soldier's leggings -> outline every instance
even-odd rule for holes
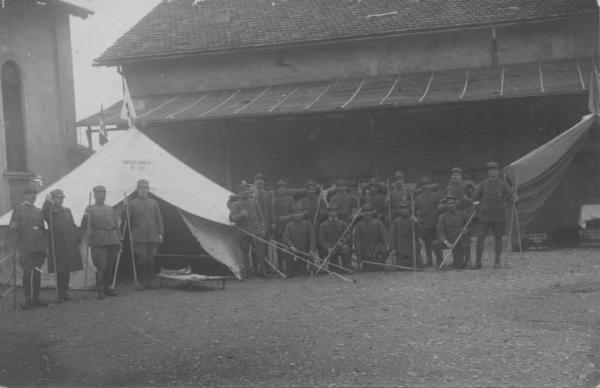
[[[34,300],[35,301],[39,300],[39,295],[41,279],[41,275],[39,271],[35,270],[35,268],[41,268],[46,256],[45,252],[35,252],[19,251],[19,262],[23,271],[23,279],[22,277],[25,300],[28,301]]]
[[[105,290],[109,285],[112,279],[112,274],[116,259],[119,249],[119,245],[109,245],[107,246],[93,246],[91,249],[92,260],[97,270],[96,277],[97,286],[99,290]]]
[[[502,238],[504,231],[504,222],[485,222],[481,221],[478,226],[477,231],[476,261],[476,265],[480,266],[482,258],[484,246],[485,238],[489,230],[493,231],[495,242],[495,264],[500,264],[500,258],[502,250]]]

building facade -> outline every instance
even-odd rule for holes
[[[297,185],[310,177],[324,183],[341,176],[354,181],[376,174],[383,178],[400,169],[413,181],[426,174],[444,184],[451,166],[460,165],[475,181],[484,177],[484,163],[492,158],[508,164],[576,123],[586,111],[587,84],[597,67],[598,41],[598,7],[593,0],[548,0],[543,7],[533,0],[508,1],[472,0],[400,2],[392,0],[373,2],[326,0],[271,1],[255,0],[202,1],[173,0],[162,3],[98,59],[98,65],[120,66],[132,94],[138,115],[137,125],[178,157],[215,181],[227,186],[260,170],[272,178],[287,177]],[[575,159],[573,175],[600,173],[597,144],[591,142],[588,155]],[[600,194],[600,181],[587,179],[578,181],[582,201]],[[120,102],[105,112],[111,124],[119,124]],[[578,204],[574,200],[563,219],[570,220]],[[91,117],[80,124],[95,125],[99,117]],[[558,218],[553,228],[565,227]]]
[[[24,186],[38,175],[47,183],[51,183],[69,171],[77,156],[76,148],[75,107],[69,17],[73,15],[84,18],[92,12],[63,1],[52,1],[40,2],[25,0],[3,1],[0,10],[0,60],[1,82],[0,105],[0,166],[2,173],[0,180],[0,211],[5,212],[22,199]]]

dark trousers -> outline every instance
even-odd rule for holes
[[[481,221],[477,228],[476,263],[477,266],[481,266],[481,262],[483,253],[485,238],[489,231],[491,230],[494,236],[495,244],[495,264],[500,264],[500,258],[502,250],[502,237],[505,229],[504,222],[485,222]]]
[[[351,269],[351,252],[343,253],[339,252],[339,249],[330,256],[329,262],[348,269]],[[334,271],[344,271],[334,266],[329,266],[328,264],[328,269]]]
[[[66,296],[68,288],[69,288],[70,276],[70,272],[57,272],[57,286],[58,290],[59,298],[63,298]]]
[[[299,276],[308,275],[309,271],[308,268],[309,264],[305,261],[292,255],[285,253],[286,265],[286,276]]]
[[[35,252],[19,251],[19,262],[23,271],[23,276],[22,280],[23,284],[24,296],[26,301],[39,301],[39,296],[41,280],[41,273],[36,269],[41,269],[46,256],[45,252]]]
[[[242,252],[244,263],[244,269],[246,275],[250,273],[264,275],[265,273],[265,264],[264,262],[266,254],[266,248],[264,243],[250,236],[243,235],[245,236],[240,237],[240,247]],[[252,255],[250,255],[250,247],[252,247]]]
[[[461,240],[452,248],[453,262],[452,267],[455,268],[460,269],[465,267],[466,249],[466,244]],[[438,263],[436,263],[438,267],[443,259],[443,250],[448,249],[444,243],[436,239],[432,244]]]
[[[139,279],[141,284],[147,286],[151,284],[156,274],[155,269],[155,256],[159,245],[155,243],[134,243],[134,249],[136,261],[136,265]]]
[[[96,273],[96,284],[99,291],[104,291],[108,289],[112,281],[113,268],[115,264],[119,249],[119,245],[110,245],[106,246],[95,246],[91,247],[91,252],[92,260],[97,270]]]

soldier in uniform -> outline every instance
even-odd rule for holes
[[[364,204],[370,206],[372,210],[371,215],[375,218],[379,219],[383,222],[387,221],[388,216],[386,209],[386,196],[382,193],[380,184],[376,182],[372,181],[368,185],[366,190]]]
[[[137,181],[137,197],[127,201],[125,205],[128,212],[131,225],[132,238],[136,260],[136,264],[140,279],[139,289],[143,290],[154,287],[153,281],[155,276],[155,258],[159,245],[163,243],[164,227],[161,212],[157,201],[149,197],[149,182],[144,179]]]
[[[442,257],[442,250],[451,248],[463,229],[466,223],[468,218],[464,211],[458,209],[458,200],[453,196],[448,196],[446,199],[445,213],[441,214],[437,222],[436,230],[437,234],[437,239],[433,244],[437,257]],[[453,257],[453,266],[456,270],[465,268],[466,238],[464,234],[461,238],[454,246],[452,251]]]
[[[420,253],[420,245],[419,238],[421,238],[422,232],[421,226],[418,220],[415,216],[410,214],[410,205],[406,202],[398,205],[399,218],[397,216],[391,226],[390,235],[391,248],[397,265],[412,266],[414,255],[416,258],[416,263],[417,267],[422,268]],[[413,229],[414,231],[414,240],[413,237]]]
[[[273,231],[273,238],[277,241],[282,242],[283,232],[286,224],[292,219],[293,211],[293,207],[295,202],[293,196],[288,193],[287,188],[287,181],[279,179],[276,183],[272,206],[273,210],[272,219],[273,217],[273,223],[272,227]],[[279,269],[285,273],[286,259],[275,249],[273,249],[273,254],[277,259],[278,263],[277,264]]]
[[[432,190],[433,185],[430,178],[427,176],[422,178],[420,182],[421,190],[415,197],[415,209],[421,221],[423,229],[423,233],[422,237],[424,245],[427,261],[423,266],[433,266],[432,244],[436,237],[436,227],[438,215],[438,206],[441,200],[441,195],[438,193]],[[436,262],[439,264],[441,257],[436,256]]]
[[[329,201],[329,207],[337,209],[337,218],[338,218],[346,222],[350,222],[353,210],[357,203],[356,197],[349,192],[348,186],[348,182],[341,178],[335,183],[337,188],[335,193]]]
[[[16,232],[17,236],[17,249],[19,253],[19,263],[23,272],[23,276],[22,280],[25,300],[20,306],[25,310],[29,309],[33,306],[47,306],[47,304],[40,299],[41,268],[46,257],[46,238],[44,234],[44,223],[41,210],[34,205],[37,191],[34,185],[30,185],[25,189],[24,202],[17,206],[12,213],[10,221],[10,229]]]
[[[474,186],[473,182],[464,180],[464,175],[463,170],[459,167],[455,167],[451,169],[451,174],[450,181],[446,188],[446,195],[453,196],[457,201],[457,208],[470,216],[475,212],[475,207],[473,206]],[[470,264],[471,258],[471,238],[476,222],[472,221],[464,235],[465,260],[467,264]]]
[[[362,265],[362,270],[375,270],[379,267],[366,263],[361,263],[365,260],[380,263],[384,262],[385,253],[388,251],[388,236],[384,225],[380,220],[373,218],[373,209],[371,205],[365,204],[362,214],[363,218],[357,224],[354,231],[355,248],[359,263],[359,269]]]
[[[306,196],[297,202],[299,203],[304,212],[306,219],[310,221],[314,228],[315,222],[314,222],[316,214],[316,226],[323,220],[326,215],[326,206],[321,195],[320,190],[317,186],[317,184],[310,179],[306,184]]]
[[[79,231],[75,223],[70,209],[63,206],[65,196],[62,190],[57,189],[50,192],[50,197],[44,204],[42,210],[42,214],[50,230],[49,237],[49,255],[48,268],[50,273],[56,272],[58,295],[58,302],[65,302],[72,299],[67,292],[70,280],[70,272],[83,270],[83,266],[81,256],[78,245],[80,240],[79,235]]]
[[[81,227],[88,235],[88,243],[91,248],[91,254],[92,260],[96,269],[96,282],[98,294],[98,299],[103,299],[107,296],[117,296],[116,292],[110,287],[110,282],[112,278],[113,268],[120,249],[120,238],[118,228],[119,223],[113,208],[105,204],[106,190],[104,186],[97,186],[93,188],[95,204],[87,206],[81,222]]]
[[[337,208],[330,206],[328,209],[328,219],[321,224],[319,230],[319,243],[326,256],[324,257],[330,257],[328,261],[346,268],[351,268],[351,248],[349,244],[350,236],[347,230],[349,225],[344,221],[338,218],[338,212]],[[347,235],[343,236],[345,231]]]
[[[239,195],[239,199],[231,204],[229,219],[237,226],[240,231],[240,246],[244,258],[245,276],[251,270],[252,265],[249,254],[250,247],[253,247],[254,270],[261,276],[265,276],[265,272],[264,261],[265,257],[264,244],[256,238],[251,235],[264,239],[266,236],[266,227],[263,215],[260,206],[256,200],[252,198],[249,185],[243,181],[238,184],[237,189]]]
[[[272,231],[274,221],[273,216],[273,204],[274,192],[266,189],[266,185],[267,181],[265,176],[261,173],[257,173],[254,177],[254,185],[255,189],[254,196],[260,207],[263,214],[267,235],[269,238]]]
[[[479,207],[479,224],[477,232],[476,261],[474,268],[480,270],[485,237],[490,230],[493,232],[495,240],[495,256],[494,269],[500,268],[500,260],[502,249],[502,238],[505,226],[505,211],[504,207],[506,202],[512,201],[513,203],[517,201],[517,197],[512,192],[508,184],[499,178],[499,165],[496,161],[487,163],[488,173],[488,178],[483,181],[476,190],[475,198]]]
[[[398,209],[400,205],[405,203],[411,201],[411,190],[405,182],[405,177],[402,171],[396,171],[394,174],[394,180],[391,185],[390,190],[388,197],[390,204],[392,212],[393,213]]]
[[[304,210],[302,206],[295,204],[293,218],[285,227],[283,235],[283,241],[292,251],[297,250],[303,252],[308,253],[313,257],[317,257],[315,235],[311,222],[306,219]],[[287,267],[288,271],[288,275],[292,276],[297,275],[306,275],[312,268],[309,269],[307,263],[294,257],[288,257],[289,261]]]

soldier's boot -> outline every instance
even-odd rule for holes
[[[481,269],[482,267],[482,259],[484,244],[484,238],[479,238],[477,239],[476,250],[476,257],[475,264],[470,268],[475,269]]]
[[[105,286],[104,290],[104,294],[107,296],[111,297],[115,297],[119,295],[111,288],[109,286]]]
[[[105,299],[105,291],[103,286],[99,286],[97,291],[98,293],[97,297],[100,301],[101,300]]]
[[[502,236],[500,235],[496,235],[495,238],[495,258],[494,269],[500,269],[501,267],[501,260],[500,260],[502,248]]]
[[[494,266],[493,264],[493,269],[500,269],[501,267],[501,262],[500,257],[501,256],[497,255],[495,257]]]
[[[32,270],[24,268],[23,271],[23,276],[22,280],[24,295],[24,302],[20,304],[22,309],[27,310],[31,308],[32,304],[31,298],[32,288]]]
[[[33,279],[32,290],[33,294],[32,301],[32,305],[38,307],[46,307],[49,305],[48,304],[40,299],[40,295],[41,277],[40,273],[38,271],[34,270],[33,275]]]
[[[20,304],[21,309],[26,310],[27,310],[31,309],[32,305],[32,301],[29,299],[25,299],[25,301]]]

